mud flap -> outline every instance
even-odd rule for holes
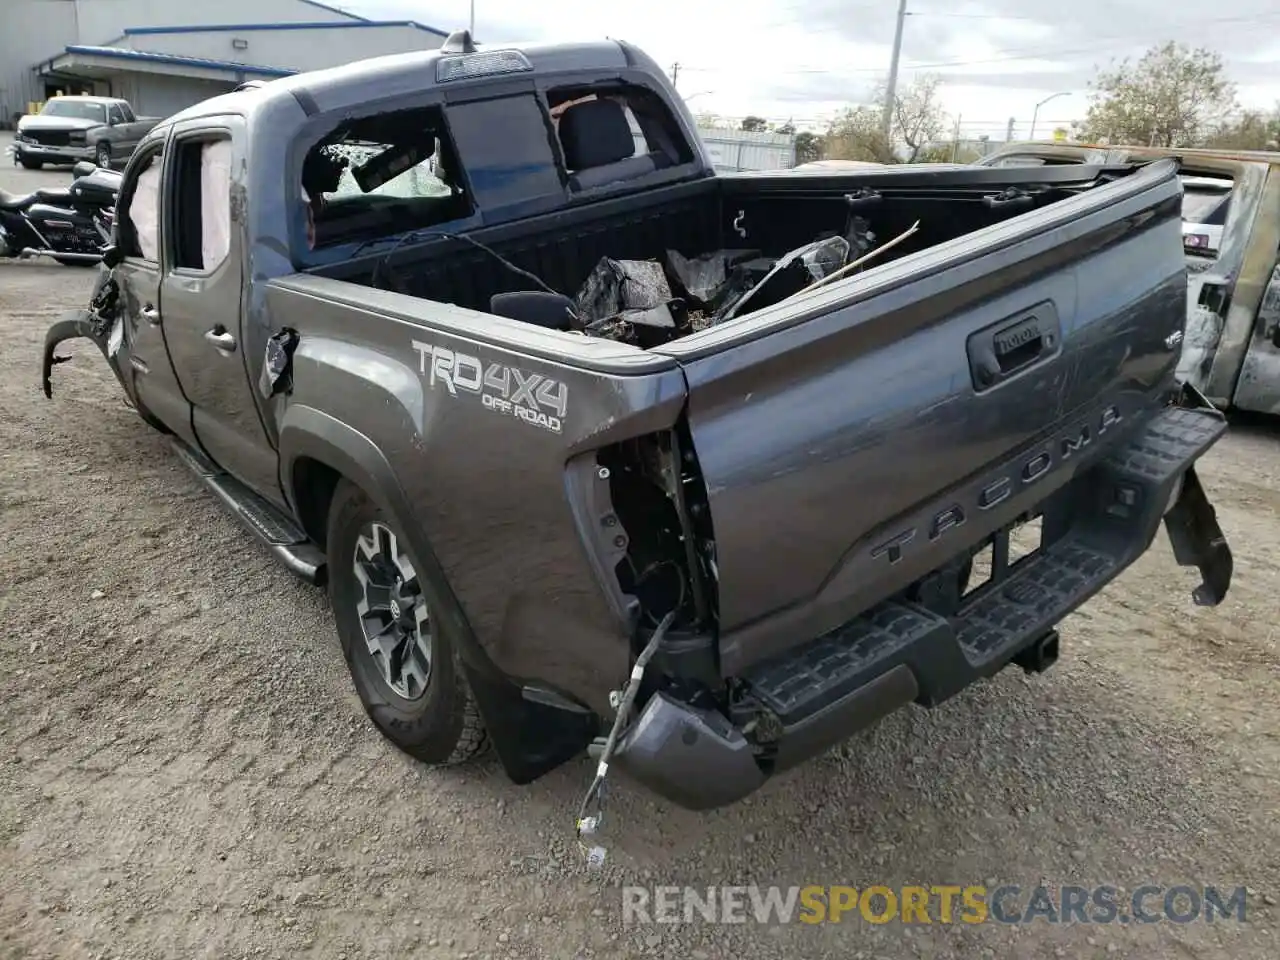
[[[1233,558],[1229,546],[1217,520],[1216,513],[1205,492],[1193,464],[1184,472],[1176,501],[1164,516],[1164,524],[1177,561],[1181,566],[1197,567],[1203,581],[1192,593],[1193,601],[1199,606],[1217,606],[1226,596],[1233,574]],[[1177,406],[1209,412],[1224,420],[1224,416],[1200,390],[1189,382],[1183,382]]]
[[[1177,561],[1180,565],[1198,567],[1203,581],[1192,593],[1194,602],[1201,606],[1217,606],[1225,598],[1233,573],[1233,559],[1230,549],[1216,517],[1216,512],[1207,497],[1193,467],[1189,467],[1184,474],[1180,493],[1174,505],[1164,517],[1164,523]]]
[[[46,333],[41,368],[43,393],[48,398],[52,397],[51,373],[54,365],[67,362],[72,357],[55,355],[56,348],[65,341],[82,337],[90,339],[109,360],[107,340],[88,311],[78,310],[66,316],[60,321],[51,325]]]

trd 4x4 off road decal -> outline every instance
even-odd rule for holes
[[[411,344],[419,357],[420,372],[431,388],[441,385],[454,397],[461,393],[478,395],[484,407],[555,433],[561,433],[567,410],[568,389],[564,383],[536,373],[499,363],[484,364],[478,357],[414,340]]]

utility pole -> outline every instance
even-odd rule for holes
[[[895,102],[901,49],[905,20],[907,13],[907,0],[899,0],[897,13],[895,33],[890,66],[881,121],[882,133],[887,140],[891,134],[892,114]]]
[[[961,130],[961,115],[957,114],[952,147],[951,158],[951,162],[955,163],[957,159]]]
[[[1010,116],[1006,130],[1006,143],[1010,143],[1013,141],[1013,137],[1015,124],[1015,118]]]
[[[671,71],[672,85],[674,90],[678,85],[678,77],[680,66],[680,62],[675,62],[672,66]]]
[[[473,39],[475,34],[475,0],[470,0],[470,8],[469,31]]]
[[[1057,98],[1070,95],[1068,91],[1061,91],[1053,94],[1037,103],[1033,111],[1029,140],[1034,140],[1039,111],[1042,106]]]

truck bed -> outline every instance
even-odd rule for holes
[[[868,262],[866,270],[1049,206],[1130,174],[1133,167],[1080,166],[1065,169],[1037,170],[975,168],[943,171],[915,171],[908,167],[852,175],[794,178],[716,177],[605,202],[598,202],[567,212],[469,232],[466,239],[429,239],[432,233],[447,233],[448,227],[424,230],[418,244],[374,246],[366,255],[311,271],[317,275],[394,290],[411,296],[488,313],[496,294],[539,289],[530,279],[512,270],[510,264],[537,277],[550,289],[574,298],[604,257],[617,261],[654,261],[664,264],[676,297],[682,292],[669,266],[669,250],[689,259],[723,250],[753,251],[772,262],[822,236],[848,236],[851,216],[860,217],[871,250],[919,223],[914,235]],[[484,242],[487,252],[468,241]]]

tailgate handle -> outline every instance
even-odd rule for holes
[[[1007,373],[1024,365],[1037,357],[1049,346],[1048,339],[1042,330],[1036,317],[1032,316],[1010,327],[1004,329],[994,334],[992,341],[994,355],[1001,372]]]
[[[1023,314],[1011,322],[1007,319],[971,335],[968,342],[968,353],[975,386],[979,391],[989,389],[1004,380],[1056,354],[1059,343],[1059,327],[1057,315],[1051,304],[1047,303]]]

